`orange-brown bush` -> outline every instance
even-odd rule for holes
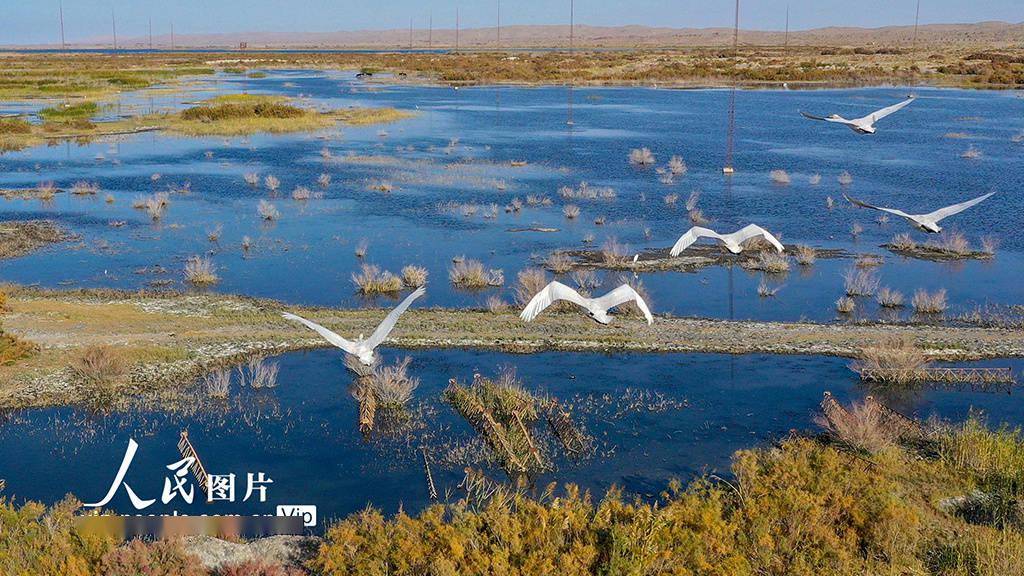
[[[207,571],[197,556],[186,553],[178,540],[159,540],[149,543],[136,539],[124,545],[109,551],[102,559],[99,574],[107,576],[207,576]]]

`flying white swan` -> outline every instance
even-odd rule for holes
[[[732,234],[720,234],[707,228],[695,226],[682,235],[672,248],[670,253],[672,257],[676,257],[700,238],[713,238],[721,241],[731,253],[738,254],[743,251],[742,243],[752,238],[760,236],[764,238],[774,246],[780,253],[784,251],[784,246],[770,233],[757,225],[751,224]]]
[[[850,120],[844,118],[836,114],[825,117],[815,116],[801,111],[802,115],[808,119],[838,123],[847,126],[852,130],[860,134],[873,134],[876,132],[875,123],[887,116],[892,114],[908,105],[915,100],[915,96],[910,96],[909,98],[899,103],[879,110],[867,116]]]
[[[284,313],[283,318],[290,320],[297,321],[320,334],[325,340],[349,354],[356,357],[364,366],[371,366],[375,363],[374,349],[384,342],[397,323],[398,319],[410,306],[416,299],[425,293],[425,287],[420,287],[404,299],[396,308],[391,311],[374,331],[369,338],[363,339],[362,335],[354,342],[345,339],[334,332],[315,323],[290,313]]]
[[[994,192],[980,197],[934,211],[930,213],[917,215],[913,214],[908,214],[900,210],[871,205],[855,199],[844,194],[845,198],[856,206],[882,211],[904,218],[921,231],[928,233],[939,233],[943,230],[937,223],[943,219],[959,213],[980,203],[994,194]]]
[[[647,305],[641,296],[631,287],[626,283],[599,298],[586,298],[582,296],[575,290],[557,281],[552,281],[543,289],[534,296],[520,315],[521,319],[527,322],[531,321],[556,301],[562,300],[574,303],[587,310],[588,316],[602,324],[608,324],[612,323],[612,317],[608,314],[608,310],[615,307],[635,300],[650,326],[653,322],[653,318]]]

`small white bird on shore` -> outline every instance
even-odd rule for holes
[[[905,219],[918,229],[927,233],[940,233],[943,229],[937,224],[941,220],[966,210],[982,202],[994,194],[993,192],[974,199],[950,206],[925,214],[916,215],[906,213],[900,210],[871,205],[844,194],[844,198],[857,206],[889,213]]]
[[[606,325],[612,323],[612,317],[608,314],[608,310],[631,301],[636,301],[637,305],[643,314],[649,325],[653,323],[653,317],[645,301],[630,285],[624,284],[599,298],[585,298],[575,290],[557,281],[552,281],[532,298],[519,317],[526,322],[530,322],[556,301],[562,300],[574,303],[586,310],[589,317],[602,324]]]
[[[320,325],[290,313],[285,313],[281,315],[286,319],[299,322],[318,333],[329,343],[358,358],[359,362],[366,366],[372,366],[375,361],[374,349],[384,342],[397,323],[398,319],[410,306],[416,299],[425,293],[425,287],[421,287],[406,297],[395,309],[389,313],[368,339],[363,339],[362,335],[354,342],[347,340],[334,332]]]
[[[743,243],[755,237],[762,237],[772,244],[780,253],[784,251],[784,247],[771,233],[757,225],[751,224],[732,234],[720,234],[710,229],[696,226],[687,231],[675,244],[670,251],[670,256],[675,257],[701,238],[711,238],[721,241],[732,254],[740,254],[743,250]]]
[[[847,119],[835,114],[825,117],[816,116],[801,111],[800,114],[809,119],[830,122],[845,125],[858,134],[876,134],[876,129],[875,124],[880,120],[896,112],[905,107],[915,100],[916,97],[910,96],[909,98],[897,104],[881,109],[861,118],[851,119]]]

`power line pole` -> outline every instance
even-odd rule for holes
[[[571,69],[570,71],[568,92],[567,96],[568,100],[568,112],[567,125],[574,126],[573,111],[573,94],[574,80]],[[569,42],[569,50],[570,60],[573,60],[574,52],[574,0],[570,0],[570,19]]]
[[[118,46],[117,39],[116,25],[115,14],[113,8],[111,10],[111,17],[113,36],[113,50],[116,51]]]
[[[60,27],[61,49],[63,53],[66,49],[64,23],[62,3],[61,1],[59,4],[59,19]]]
[[[497,0],[497,11],[496,15],[497,27],[497,47],[500,51],[501,45],[501,11],[500,0]]]
[[[153,48],[152,24],[152,19],[153,18],[149,17],[148,22],[148,29],[149,45],[149,49],[152,50]]]
[[[737,52],[738,46],[739,18],[740,0],[736,0],[735,9],[734,33],[733,44],[733,48],[734,54]]]
[[[789,25],[790,20],[789,17],[790,11],[790,7],[787,3],[786,10],[786,19],[785,30],[784,45],[784,49],[788,50]]]
[[[432,10],[429,15],[429,22],[428,43],[428,49],[432,49]]]
[[[174,28],[173,19],[170,23],[170,47],[172,51],[175,49],[175,43]]]
[[[726,153],[726,161],[722,171],[726,175],[732,175],[734,171],[733,161],[734,157],[735,108],[736,88],[736,80],[734,78],[730,96],[728,116],[727,148]],[[740,5],[740,0],[736,0],[734,27],[733,51],[734,57],[738,52],[739,11]]]
[[[455,48],[456,52],[458,52],[460,47],[460,14],[459,7],[456,7],[456,25]]]
[[[409,32],[409,47],[408,45],[409,50],[413,50],[413,19],[414,18],[410,17]]]
[[[920,0],[917,0],[916,4],[915,21],[913,35],[912,46],[915,50],[916,48],[918,33],[919,22],[920,8]]]

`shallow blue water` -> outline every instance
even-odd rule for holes
[[[362,305],[349,278],[361,263],[352,255],[359,240],[369,241],[368,261],[395,272],[412,262],[431,270],[430,305],[477,306],[496,293],[510,299],[507,291],[458,292],[446,280],[452,257],[463,255],[504,271],[510,285],[516,272],[557,249],[584,247],[580,239],[592,233],[595,248],[613,236],[634,250],[668,246],[689,227],[683,204],[693,190],[701,191],[700,208],[724,232],[755,221],[790,242],[884,254],[877,246],[901,231],[926,239],[896,219],[879,226],[875,213],[854,209],[842,200],[843,192],[877,203],[923,212],[995,190],[995,198],[946,222],[948,228],[963,231],[975,245],[988,234],[1003,244],[995,262],[954,265],[904,260],[890,255],[880,273],[883,285],[904,290],[948,288],[953,310],[969,310],[980,304],[1021,302],[1024,242],[1013,232],[1020,220],[1024,146],[1010,140],[1024,128],[1024,100],[1009,92],[919,89],[916,103],[882,122],[875,136],[859,136],[846,129],[802,119],[798,110],[859,115],[905,97],[908,88],[804,91],[742,91],[737,95],[736,176],[723,178],[728,91],[613,88],[576,89],[573,94],[575,127],[566,127],[568,94],[565,88],[365,86],[347,74],[290,70],[259,79],[225,76],[196,81],[185,94],[128,95],[120,111],[178,108],[214,93],[246,90],[300,96],[315,106],[389,105],[419,111],[419,117],[383,127],[345,128],[314,135],[259,136],[247,139],[174,138],[151,133],[83,146],[68,144],[0,156],[0,187],[28,187],[49,179],[64,187],[82,179],[98,181],[104,191],[95,199],[60,196],[50,207],[19,199],[0,203],[0,218],[49,217],[64,221],[82,236],[81,243],[0,264],[0,278],[26,283],[137,288],[162,279],[183,287],[182,262],[193,254],[211,253],[223,280],[215,289],[313,304]],[[721,317],[831,320],[849,261],[820,261],[812,272],[771,280],[785,286],[773,300],[756,296],[761,276],[721,269],[644,276],[657,312]],[[667,187],[652,169],[638,170],[627,164],[630,149],[649,146],[661,167],[674,154],[687,161],[689,172]],[[558,188],[583,182],[616,190],[616,200],[577,201],[583,213],[575,222],[563,218]],[[272,200],[282,213],[280,222],[261,224],[255,203],[270,196],[265,188],[249,188],[241,177],[248,171],[281,179],[280,197]],[[174,194],[162,223],[130,208],[133,197],[190,183],[190,194]],[[299,204],[289,197],[299,184],[319,192],[315,181],[322,172],[333,178],[322,199]],[[500,207],[529,195],[550,197],[555,205],[507,215]],[[478,204],[482,208],[471,217],[438,209],[443,201]],[[787,187],[771,183],[768,172],[785,168],[793,181]],[[392,182],[396,190],[388,196],[369,189],[378,181]],[[249,257],[243,260],[240,244],[245,235],[255,243]],[[983,152],[977,161],[959,158],[969,145]],[[836,178],[844,170],[853,174],[854,184],[841,188]],[[555,233],[508,231],[533,226],[559,228]],[[854,221],[866,229],[855,242],[848,233]],[[497,219],[481,217],[490,203],[500,206]],[[136,274],[137,269],[166,268],[167,275]],[[210,244],[206,233],[220,227],[220,243]],[[679,194],[677,207],[665,205],[663,195]],[[526,168],[509,168],[510,160],[529,160]],[[815,172],[823,178],[817,187],[807,181]],[[834,210],[825,209],[826,196],[837,200]],[[608,288],[618,280],[616,274],[605,274]],[[124,228],[109,228],[110,221],[126,221]],[[102,200],[108,192],[117,200],[110,206]],[[326,148],[333,157],[326,162],[319,153]],[[864,313],[877,314],[869,301]]]
[[[0,477],[7,479],[7,495],[53,501],[71,491],[86,502],[101,500],[113,479],[130,437],[140,444],[126,481],[143,499],[159,498],[167,465],[179,460],[175,447],[180,430],[186,429],[210,473],[234,472],[243,480],[247,472],[264,472],[274,480],[265,503],[182,504],[180,498],[165,507],[158,501],[145,513],[273,513],[275,505],[316,504],[322,516],[340,516],[372,504],[388,512],[417,508],[428,501],[419,448],[428,446],[438,492],[457,494],[465,459],[444,463],[447,447],[462,445],[475,434],[439,397],[449,378],[468,381],[475,372],[493,375],[503,366],[514,366],[526,388],[560,398],[595,440],[597,455],[577,462],[558,455],[555,470],[535,480],[537,485],[572,482],[599,493],[616,484],[636,496],[655,497],[674,477],[685,481],[702,474],[729,475],[730,456],[736,449],[765,444],[793,431],[818,431],[812,419],[825,389],[845,403],[866,394],[842,359],[795,356],[660,355],[547,353],[517,356],[483,351],[412,351],[411,373],[422,380],[412,403],[423,409],[425,430],[399,440],[365,439],[357,429],[357,406],[346,390],[351,380],[334,351],[292,353],[280,357],[279,387],[263,391],[243,390],[233,381],[230,401],[222,404],[199,391],[185,395],[198,412],[185,416],[149,408],[105,415],[78,408],[30,410],[9,415],[0,427]],[[894,396],[873,392],[896,409],[921,418],[933,416],[960,422],[976,409],[992,422],[1022,423],[1022,396],[1015,394],[958,390],[922,390]],[[121,513],[135,513],[122,488],[111,505]],[[505,479],[502,471],[484,465],[491,478]],[[388,350],[384,355],[395,358],[406,353]],[[1022,368],[1021,361],[995,363]]]

